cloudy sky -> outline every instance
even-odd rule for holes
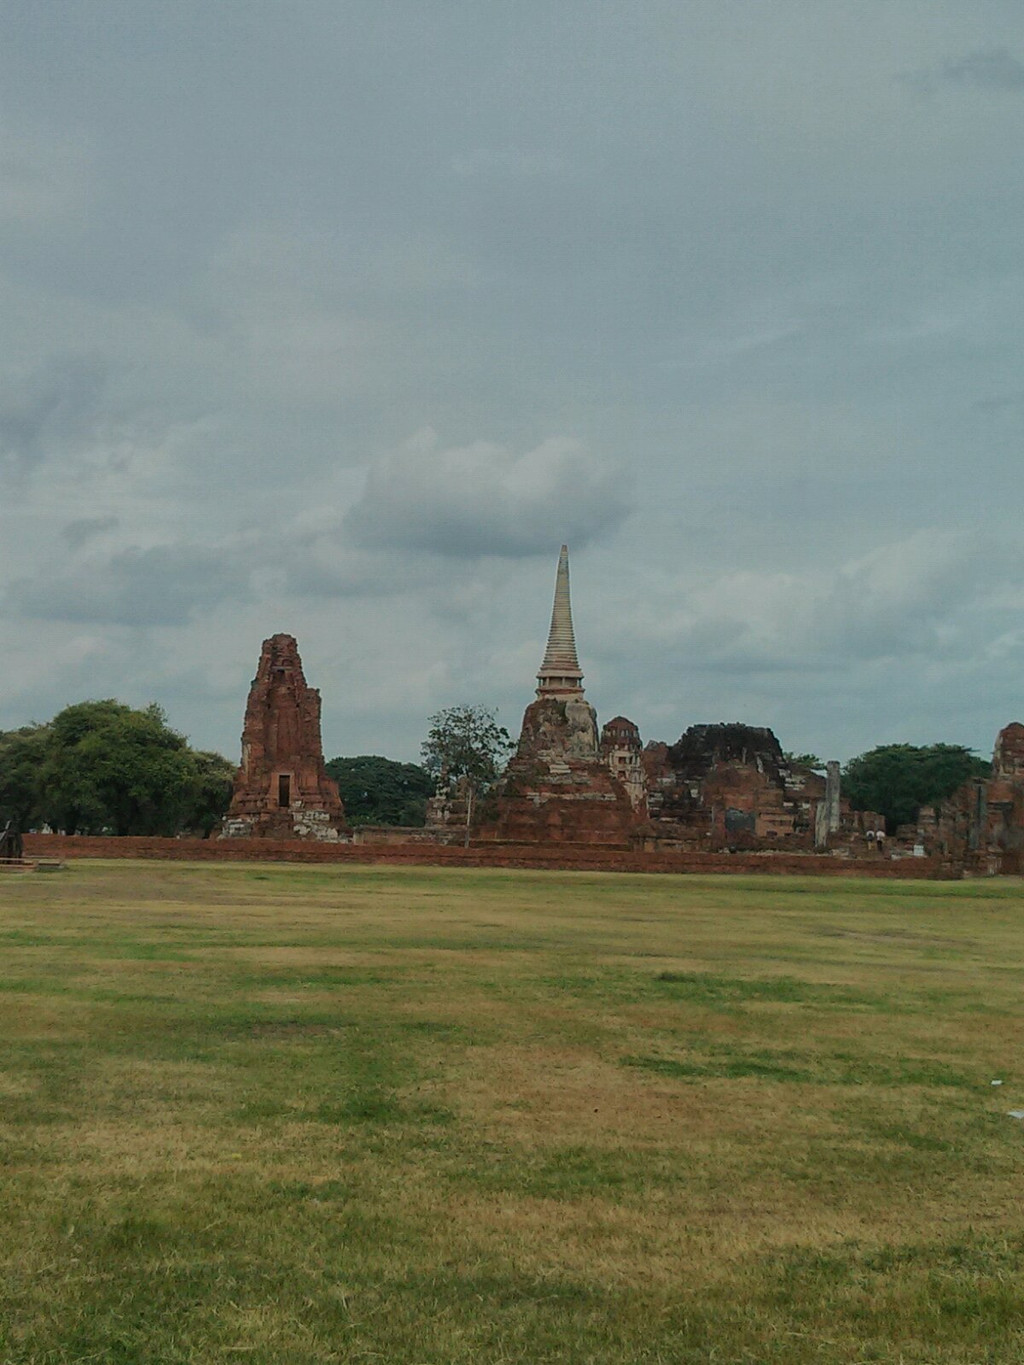
[[[784,747],[844,758],[879,743],[953,741],[989,751],[997,728],[1024,715],[1024,542],[1020,504],[1024,383],[1024,11],[1019,0],[702,0],[91,0],[4,0],[0,35],[0,729],[42,719],[86,696],[159,703],[194,743],[236,756],[246,693],[264,636],[292,632],[323,701],[326,752],[416,758],[428,713],[461,701],[488,703],[516,730],[543,650],[559,544],[570,542],[577,635],[589,695],[603,720],[622,711],[650,738],[672,739],[695,721],[737,720],[774,727]]]

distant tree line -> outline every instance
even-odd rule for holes
[[[883,815],[890,834],[898,826],[915,822],[921,806],[936,805],[948,798],[970,778],[990,776],[991,764],[963,746],[944,744],[922,746],[891,744],[877,747],[851,760],[843,769],[843,791],[854,809],[873,811]]]
[[[336,757],[326,764],[327,772],[338,785],[348,823],[355,826],[372,824],[421,827],[425,823],[427,799],[434,793],[435,780],[424,768],[415,764],[395,761],[378,755],[364,755],[353,757]]]
[[[61,833],[174,836],[182,831],[207,836],[221,820],[230,800],[234,766],[220,754],[190,749],[186,739],[167,725],[164,713],[156,703],[138,711],[114,699],[69,705],[49,722],[0,733],[0,824],[12,820],[22,831],[47,826]]]

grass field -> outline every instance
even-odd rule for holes
[[[342,867],[79,863],[63,873],[0,879],[0,1363],[87,1362],[535,1362],[1024,1362],[1023,1124],[1006,1111],[1024,1107],[1023,900],[1021,883],[874,883]]]

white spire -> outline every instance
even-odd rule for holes
[[[581,683],[583,675],[579,665],[574,636],[571,613],[569,571],[567,546],[562,545],[557,571],[554,601],[548,643],[538,677],[537,695],[557,693],[583,693]]]

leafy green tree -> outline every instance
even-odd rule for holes
[[[427,798],[432,794],[435,784],[431,774],[425,768],[415,764],[399,762],[378,755],[364,755],[353,757],[336,757],[326,764],[327,772],[338,785],[349,823],[355,825],[375,824],[407,826],[422,826],[425,818]]]
[[[923,746],[892,744],[878,747],[851,760],[843,771],[843,788],[854,809],[876,811],[884,816],[889,831],[914,821],[921,806],[934,804],[948,798],[970,777],[990,775],[991,765],[966,747],[946,744]]]
[[[477,798],[489,789],[498,778],[502,764],[513,744],[507,730],[497,723],[495,712],[481,706],[462,705],[448,708],[430,717],[428,735],[421,748],[425,768],[441,785],[450,789],[461,783],[467,794],[465,845],[469,844],[473,812]]]
[[[190,755],[194,770],[192,802],[184,822],[187,829],[201,834],[203,838],[208,838],[221,821],[227,810],[231,799],[236,768],[231,762],[219,753],[208,751],[192,751]]]
[[[785,751],[783,757],[789,767],[804,768],[814,770],[824,770],[827,764],[813,753],[794,753]]]
[[[176,835],[194,805],[197,793],[197,767],[184,737],[168,727],[162,709],[154,704],[140,711],[109,699],[79,703],[66,708],[53,719],[48,753],[40,776],[41,814],[50,825],[67,833],[98,833],[108,830],[118,835]]]
[[[25,831],[42,822],[40,812],[40,779],[50,740],[50,727],[46,725],[35,725],[0,734],[0,827],[11,820],[19,830]]]

